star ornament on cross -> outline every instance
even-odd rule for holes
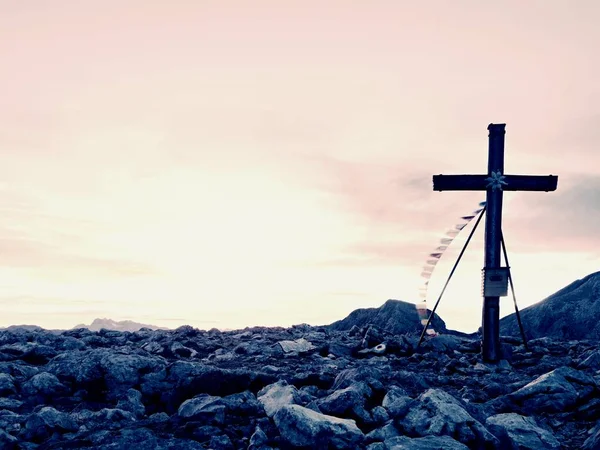
[[[500,171],[491,172],[491,176],[486,178],[485,181],[489,183],[486,186],[486,188],[491,188],[493,192],[497,190],[502,190],[502,185],[507,185],[509,184],[505,181],[506,177],[502,175]]]

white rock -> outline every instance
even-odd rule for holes
[[[297,353],[306,352],[312,350],[316,348],[312,343],[303,338],[301,338],[294,341],[286,340],[278,342],[284,352],[287,353],[295,352]]]
[[[295,386],[288,385],[286,381],[282,380],[265,387],[258,392],[257,397],[258,401],[262,404],[268,417],[272,417],[284,406],[294,404],[298,404],[300,399],[299,394]]]

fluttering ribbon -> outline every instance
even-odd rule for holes
[[[426,263],[422,268],[421,277],[425,280],[423,285],[419,290],[420,302],[415,305],[419,316],[420,323],[424,326],[428,324],[427,307],[426,303],[429,281],[437,264],[443,255],[446,249],[450,246],[454,239],[468,224],[472,220],[484,209],[486,202],[479,202],[479,207],[469,215],[461,216],[461,222],[457,224],[451,229],[446,232],[444,237],[440,239],[439,245],[433,252],[428,255]],[[426,331],[426,335],[436,335],[431,322]]]

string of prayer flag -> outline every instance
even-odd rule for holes
[[[474,218],[484,209],[486,202],[479,202],[478,208],[470,214],[460,217],[461,222],[455,225],[453,229],[448,230],[439,242],[439,246],[435,248],[434,252],[430,253],[421,273],[421,277],[426,280],[423,285],[419,290],[419,297],[423,300],[416,305],[420,321],[423,326],[427,325],[428,320],[427,313],[427,308],[426,304],[429,281],[437,264],[443,255],[445,251],[451,244],[456,237],[468,224]],[[436,335],[431,323],[425,333],[431,335]]]

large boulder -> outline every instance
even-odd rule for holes
[[[367,384],[361,381],[354,384],[346,388],[336,390],[328,396],[321,399],[317,402],[320,412],[338,417],[354,419],[362,426],[372,423],[372,418],[366,407],[366,402],[372,395],[372,391]]]
[[[535,419],[514,413],[505,413],[486,418],[486,426],[490,432],[500,439],[501,444],[501,448],[508,450],[532,450],[557,449],[562,448],[560,444],[551,432],[538,426]]]
[[[213,396],[206,394],[201,394],[193,398],[185,401],[184,401],[178,409],[178,416],[184,419],[201,421],[208,424],[224,424],[225,420],[225,410],[226,408],[221,397]]]
[[[296,387],[288,384],[285,380],[281,380],[276,383],[271,384],[263,388],[259,391],[257,396],[258,400],[262,405],[268,417],[273,417],[283,406],[300,403],[300,395]]]
[[[525,411],[536,413],[565,411],[590,398],[597,389],[594,379],[582,372],[569,367],[561,367],[537,378],[508,396],[511,401],[523,407]]]
[[[176,412],[182,402],[199,394],[207,394],[215,396],[224,396],[243,392],[247,390],[256,391],[267,385],[277,381],[275,376],[251,370],[241,369],[224,369],[195,362],[181,361],[176,361],[158,372],[150,373],[142,377],[141,388],[142,394],[153,402],[157,400],[166,406],[167,412],[171,413]]]
[[[298,448],[327,449],[340,449],[357,448],[364,439],[364,435],[353,420],[339,418],[318,413],[310,409],[297,405],[286,405],[277,412],[273,418],[281,436],[290,446]]]
[[[125,353],[109,349],[94,349],[81,352],[71,352],[60,354],[47,364],[46,370],[63,382],[73,384],[89,391],[91,396],[98,398],[105,396],[109,399],[117,399],[129,389],[138,385],[143,374],[159,371],[165,367],[166,363],[164,359],[157,357],[152,357],[134,353]]]
[[[395,421],[397,427],[407,435],[414,437],[429,436],[450,436],[456,439],[472,448],[482,449],[486,448],[497,448],[498,440],[482,424],[472,417],[456,399],[441,389],[429,389],[418,397],[418,401],[413,403],[404,417],[398,416]]]
[[[77,430],[78,426],[74,419],[67,413],[61,412],[52,407],[43,407],[40,411],[29,416],[26,423],[25,427],[22,431],[22,435],[26,440],[42,441],[55,433],[65,433]]]
[[[365,327],[369,325],[373,325],[381,329],[394,334],[417,333],[421,332],[423,327],[420,320],[415,304],[397,300],[390,299],[378,308],[370,308],[358,309],[349,314],[346,318],[335,322],[329,325],[329,329],[343,331],[349,330],[355,327]],[[432,320],[432,327],[437,331],[446,331],[446,327],[444,322],[436,313]],[[427,310],[428,316],[433,311]]]
[[[42,372],[35,375],[22,385],[22,393],[28,400],[34,398],[32,399],[46,400],[52,397],[65,393],[66,389],[56,376],[47,372]]]

